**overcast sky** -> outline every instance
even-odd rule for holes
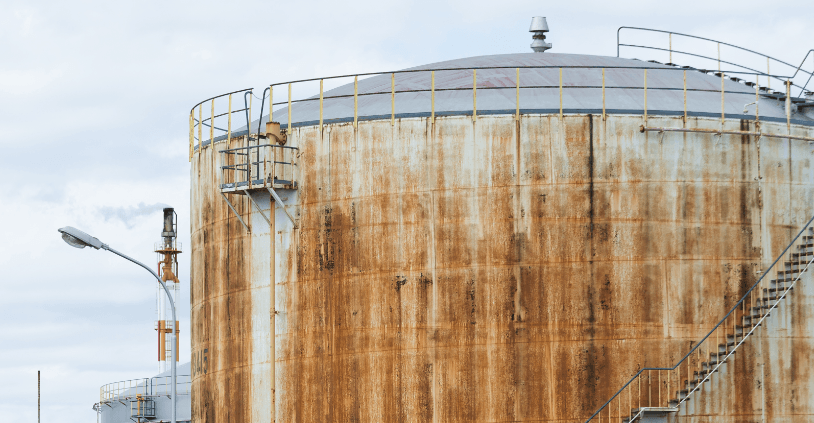
[[[0,217],[2,221],[0,255],[0,419],[9,422],[36,422],[37,369],[43,371],[43,422],[95,422],[92,406],[99,398],[99,387],[108,382],[153,376],[156,372],[155,281],[143,270],[105,251],[72,249],[62,242],[55,229],[67,225],[79,227],[118,249],[154,266],[157,259],[151,248],[160,238],[162,205],[176,207],[184,252],[180,257],[181,298],[179,302],[182,363],[189,360],[189,215],[188,112],[200,100],[228,91],[293,79],[396,69],[469,56],[529,51],[531,16],[547,16],[553,52],[607,55],[616,54],[616,28],[623,25],[667,29],[726,41],[797,63],[811,47],[810,21],[814,7],[810,1],[787,1],[773,8],[771,2],[651,1],[390,1],[91,1],[0,0],[0,181]],[[623,56],[667,61],[666,54],[623,51]],[[668,38],[648,36],[629,40],[666,47]],[[714,47],[702,53],[715,55]]]

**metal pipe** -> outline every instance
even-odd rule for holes
[[[640,128],[640,132],[676,132],[699,133],[706,133],[718,135],[722,134],[733,135],[742,135],[777,138],[782,138],[794,140],[810,141],[814,142],[814,138],[810,137],[806,137],[774,134],[768,134],[759,132],[737,131],[730,131],[706,129],[678,128],[654,127],[646,127],[642,125]]]
[[[357,129],[358,121],[358,75],[354,77],[354,116],[353,127]]]
[[[324,84],[324,80],[320,79],[319,110],[319,115],[320,117],[319,122],[320,134],[322,134],[323,128],[323,111],[324,97],[323,99],[324,93],[323,94]]]
[[[395,114],[395,73],[391,73],[391,126],[394,126]]]

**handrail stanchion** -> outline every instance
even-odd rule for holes
[[[353,127],[356,128],[358,127],[358,75],[357,75],[355,76],[354,77],[354,116]]]
[[[789,134],[791,134],[790,129],[791,103],[791,98],[790,93],[791,85],[791,81],[789,78],[786,82],[786,95],[785,104],[787,124],[787,130]]]
[[[563,116],[563,91],[562,72],[562,68],[559,68],[559,118],[560,122],[562,122]]]
[[[202,104],[198,106],[198,138],[199,152],[204,146],[203,147],[202,137]]]
[[[647,69],[644,69],[643,86],[644,100],[643,117],[644,121],[644,125],[647,126]]]
[[[210,144],[214,142],[214,115],[215,117],[214,110],[214,99],[212,99],[211,101],[211,105],[210,126]]]
[[[229,94],[228,99],[228,113],[227,115],[228,119],[227,134],[227,148],[231,147],[230,146],[231,141],[232,113],[232,94]]]
[[[721,72],[721,130],[725,129],[724,128],[725,118],[725,76],[723,72]]]
[[[431,123],[434,124],[435,122],[435,71],[431,71]]]
[[[319,125],[320,135],[322,135],[323,131],[323,110],[324,92],[323,94],[324,86],[324,80],[320,78],[319,111]]]
[[[477,120],[477,90],[476,69],[473,69],[473,112],[472,119],[473,117],[473,122]]]
[[[519,100],[520,92],[520,68],[516,68],[516,111],[515,120],[518,121],[520,120],[520,98]]]
[[[755,95],[756,95],[755,110],[755,114],[756,130],[760,131],[759,130],[759,80],[759,76],[756,76]]]
[[[605,68],[602,68],[602,118],[604,122],[606,119],[606,91]]]
[[[395,73],[391,73],[391,126],[394,126],[395,122]]]
[[[190,112],[189,121],[189,161],[190,163],[193,156],[194,146],[193,136],[194,138],[194,119],[193,114],[194,113]]]
[[[684,112],[683,119],[686,127],[687,117],[687,73],[685,69],[683,72],[683,100]]]
[[[288,120],[287,133],[290,134],[292,133],[292,105],[291,107],[292,99],[292,85],[290,82],[288,85],[288,103],[287,114]]]

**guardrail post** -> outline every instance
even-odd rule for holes
[[[358,75],[354,77],[354,116],[353,127],[356,128],[358,127]]]
[[[193,141],[194,133],[194,120],[193,113],[191,110],[189,118],[189,161],[190,163],[193,155],[194,147],[194,139]]]
[[[200,154],[200,150],[203,148],[202,137],[202,104],[198,106],[199,115],[198,113],[198,138],[199,152]]]
[[[319,125],[320,135],[322,135],[323,131],[323,107],[324,95],[323,91],[324,87],[324,80],[320,78],[320,86],[319,109]]]
[[[435,124],[435,71],[431,71],[431,123]]]
[[[516,68],[516,111],[515,120],[519,121],[520,119],[520,103],[519,99],[520,91],[520,68]]]
[[[605,68],[602,68],[602,118],[604,122],[606,119],[606,89],[605,72]]]
[[[683,72],[683,100],[684,110],[683,119],[686,127],[687,117],[687,80],[686,78],[687,74],[685,69]]]
[[[724,126],[725,114],[725,77],[723,72],[721,72],[721,129],[723,130]]]
[[[562,72],[562,68],[559,68],[559,120],[562,121],[563,117],[563,91]]]
[[[476,69],[473,69],[473,112],[472,119],[473,117],[473,122],[477,120],[477,103],[476,99],[477,93],[476,70]]]
[[[292,85],[290,82],[288,85],[288,106],[287,110],[288,120],[287,133],[290,134],[292,133],[292,98]]]
[[[232,94],[229,94],[228,103],[228,112],[227,117],[228,115],[227,138],[227,148],[231,147],[230,146],[231,141],[232,113]]]
[[[395,73],[391,73],[391,126],[394,126],[395,110]]]
[[[214,99],[212,99],[211,102],[211,108],[210,127],[210,143],[211,145],[214,141]]]
[[[647,69],[644,69],[643,89],[644,91],[644,104],[643,115],[645,127],[647,124]]]

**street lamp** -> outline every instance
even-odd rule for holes
[[[177,320],[175,306],[173,299],[166,285],[159,275],[150,268],[142,263],[111,248],[96,238],[82,231],[72,227],[68,226],[58,229],[62,235],[63,241],[76,248],[80,248],[91,247],[97,249],[103,249],[111,252],[140,266],[147,270],[156,278],[163,288],[168,298],[172,313],[171,341],[171,389],[172,405],[171,422],[176,423],[176,341],[175,339],[176,335],[174,325]]]

